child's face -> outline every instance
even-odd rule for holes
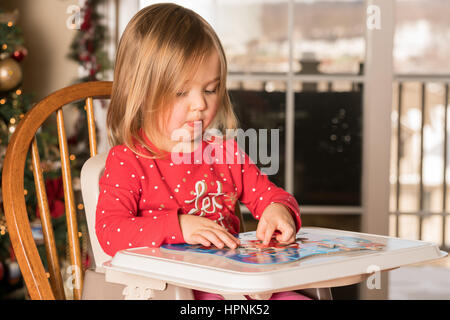
[[[166,128],[164,132],[165,137],[169,138],[165,149],[170,151],[180,140],[190,144],[195,138],[199,138],[199,134],[203,132],[212,122],[217,112],[219,104],[219,99],[218,90],[220,74],[220,61],[217,53],[215,50],[198,69],[193,78],[189,80],[181,90],[175,93],[176,95],[175,99],[165,123]]]

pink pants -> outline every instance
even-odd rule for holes
[[[297,292],[291,291],[286,291],[288,292],[283,292],[273,293],[270,299],[268,300],[312,300],[312,299]],[[224,297],[218,294],[215,294],[201,291],[193,290],[194,292],[194,299],[197,300],[224,300]],[[249,296],[245,296],[248,300],[252,300]]]

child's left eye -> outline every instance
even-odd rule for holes
[[[213,90],[205,90],[205,93],[209,95],[215,94],[217,92],[217,88]],[[179,97],[181,96],[185,96],[189,93],[187,92],[178,92],[175,94]]]
[[[215,89],[211,91],[207,90],[205,90],[205,93],[208,94],[212,94],[216,93],[217,89]]]

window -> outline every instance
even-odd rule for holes
[[[450,247],[450,233],[448,211],[450,195],[448,188],[449,175],[448,166],[448,118],[447,119],[450,78],[448,74],[450,70],[447,54],[449,48],[450,24],[445,14],[450,8],[448,1],[434,0],[425,1],[419,0],[396,0],[396,25],[394,43],[394,68],[396,72],[396,80],[393,87],[391,174],[391,199],[390,203],[391,219],[390,235],[436,242],[444,247]]]
[[[443,0],[396,0],[396,26],[394,42],[394,69],[395,73],[450,74],[450,64],[448,61],[448,53],[450,49],[450,21],[447,16],[450,11],[450,2]]]

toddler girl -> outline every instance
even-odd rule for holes
[[[100,180],[100,193],[96,213],[96,235],[105,253],[112,256],[119,250],[135,247],[158,247],[163,244],[184,243],[233,248],[238,247],[239,219],[234,213],[238,200],[246,205],[258,221],[257,237],[267,244],[276,230],[278,241],[288,243],[295,241],[295,236],[301,225],[298,205],[294,197],[272,183],[238,146],[234,138],[222,134],[236,128],[237,121],[226,89],[227,66],[223,49],[217,36],[209,24],[193,11],[173,4],[157,4],[142,9],[131,19],[120,41],[116,59],[111,100],[107,117],[108,134],[112,147],[107,158],[104,173]],[[273,294],[271,299],[308,299],[295,292]],[[196,299],[220,299],[224,297],[194,290]],[[216,133],[215,137],[202,138],[207,130]]]

